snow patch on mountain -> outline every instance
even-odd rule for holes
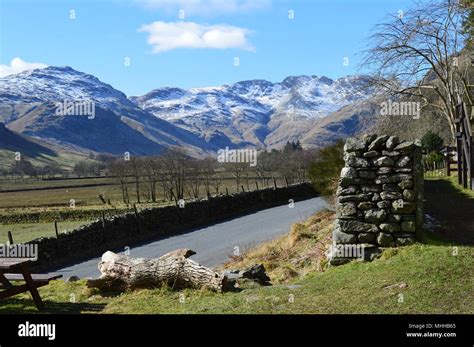
[[[264,80],[251,80],[238,82],[234,84],[215,87],[195,88],[187,90],[175,88],[162,88],[156,89],[142,96],[129,98],[138,106],[160,118],[170,121],[195,133],[208,141],[218,135],[220,142],[224,134],[229,141],[236,144],[245,144],[249,142],[261,147],[268,144],[262,134],[270,134],[273,130],[270,121],[276,117],[280,117],[278,128],[292,127],[291,123],[298,119],[304,119],[308,126],[312,126],[318,119],[323,118],[349,104],[360,101],[372,96],[373,92],[368,83],[368,79],[363,76],[349,76],[334,80],[324,76],[293,76],[285,78],[281,83],[274,83]]]
[[[107,108],[114,108],[118,103],[125,104],[131,107],[133,106],[124,93],[115,89],[108,84],[101,82],[97,77],[77,71],[69,67],[56,67],[52,66],[46,68],[27,71],[0,79],[0,99],[4,101],[8,99],[12,100],[9,96],[15,96],[15,99],[22,102],[33,102],[38,101],[61,102],[65,100],[75,100],[73,101],[86,100],[94,101],[100,106]]]

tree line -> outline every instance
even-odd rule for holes
[[[246,162],[228,163],[222,163],[212,156],[201,159],[192,158],[181,148],[172,148],[157,156],[132,157],[127,160],[123,158],[117,158],[108,162],[107,169],[108,173],[116,179],[121,189],[123,203],[130,203],[133,198],[137,203],[145,202],[157,202],[160,194],[164,200],[178,202],[186,197],[197,198],[204,195],[208,196],[222,194],[225,187],[224,180],[231,181],[237,191],[247,191],[269,187],[273,187],[278,179],[283,180],[288,185],[307,181],[307,172],[309,164],[315,156],[315,150],[303,150],[300,146],[291,149],[286,147],[282,150],[262,151],[258,153],[256,166],[251,166]]]
[[[157,202],[161,199],[178,202],[181,198],[197,198],[201,196],[226,193],[226,189],[231,188],[235,191],[247,191],[272,187],[278,182],[288,185],[308,181],[307,173],[309,165],[315,159],[317,151],[313,149],[303,149],[299,141],[287,142],[281,150],[257,150],[257,160],[254,166],[247,162],[219,162],[217,156],[211,156],[203,158],[193,158],[182,148],[177,147],[168,149],[159,155],[151,156],[142,156],[126,155],[122,156],[98,155],[91,154],[87,159],[77,162],[69,170],[55,163],[42,167],[34,165],[26,159],[13,162],[10,167],[0,173],[5,177],[26,179],[31,178],[43,179],[48,178],[62,179],[69,178],[109,177],[115,180],[120,188],[123,202],[128,203]]]

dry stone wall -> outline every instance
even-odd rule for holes
[[[384,135],[380,136],[372,135],[364,135],[362,139],[349,138],[344,147],[345,167],[342,169],[337,194],[336,219],[333,235],[333,245],[364,245],[368,247],[393,247],[407,245],[413,243],[422,226],[423,178],[423,173],[421,165],[421,149],[418,143],[407,141],[401,141],[395,136]],[[338,258],[348,258],[343,255]]]
[[[136,215],[132,212],[105,218],[59,235],[59,239],[55,237],[40,238],[27,243],[38,244],[38,261],[34,264],[36,270],[49,270],[93,257],[100,256],[106,251],[110,250],[123,251],[125,246],[132,246],[190,230],[197,227],[220,221],[240,215],[287,203],[291,200],[298,201],[316,196],[316,192],[311,185],[307,183],[286,187],[239,193],[231,195],[223,195],[200,200],[186,202],[182,209],[177,206],[143,209]],[[249,229],[249,233],[254,231]]]

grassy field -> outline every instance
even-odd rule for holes
[[[42,207],[62,207],[69,208],[71,198],[75,200],[76,207],[80,208],[84,206],[95,206],[101,204],[98,195],[102,194],[106,199],[110,199],[115,203],[120,205],[121,197],[120,187],[115,186],[100,186],[96,187],[82,187],[62,189],[53,189],[33,191],[17,192],[0,192],[0,208],[7,209],[17,208]]]
[[[113,205],[119,207],[125,205],[122,201],[122,195],[120,187],[114,179],[106,177],[102,178],[59,180],[47,181],[35,180],[0,180],[0,213],[18,208],[44,209],[47,208],[67,208],[71,199],[74,199],[78,208],[87,208],[103,205],[97,195],[102,194],[105,199],[110,199]],[[235,180],[229,178],[224,180],[220,188],[220,192],[225,192],[226,188],[233,194],[237,191]],[[132,204],[136,201],[134,186],[131,182],[129,188],[129,193]],[[163,193],[159,186],[157,188],[157,200],[163,199]],[[249,183],[250,190],[256,189],[254,178]],[[205,190],[202,185],[200,195],[205,197]],[[284,181],[278,180],[277,182],[278,186],[284,186]],[[40,188],[43,190],[19,191],[26,189],[33,189]],[[245,179],[241,183],[247,191]],[[12,192],[2,192],[2,190],[19,190]],[[70,186],[67,188],[59,188],[64,186]]]
[[[21,243],[25,242],[41,237],[55,237],[55,228],[53,223],[24,223],[22,224],[0,225],[0,244],[8,242],[8,231],[12,232],[14,243]],[[58,223],[58,228],[59,234],[67,230],[73,229],[85,224],[89,223],[91,221],[67,221]]]
[[[97,184],[101,185],[110,184],[116,184],[117,182],[112,178],[104,177],[92,178],[80,178],[62,179],[60,177],[53,179],[41,179],[27,178],[23,180],[21,178],[7,179],[0,179],[0,191],[5,190],[18,190],[40,188],[51,188],[65,186],[77,186],[79,187],[85,184]]]
[[[87,208],[87,206],[98,206],[102,204],[98,197],[101,193],[106,199],[110,199],[113,203],[121,205],[122,197],[120,188],[114,179],[105,177],[103,178],[56,180],[38,180],[28,179],[23,181],[18,179],[12,180],[0,180],[0,210],[10,210],[18,208],[46,209],[47,208],[68,208],[71,199],[74,199],[77,208]],[[18,190],[10,192],[2,192],[1,190]],[[42,190],[38,190],[20,191],[27,189],[38,189]]]
[[[47,305],[46,312],[69,313],[132,313],[136,314],[153,313],[313,313],[402,313],[474,313],[474,269],[473,265],[474,251],[473,247],[459,247],[457,255],[453,255],[453,248],[448,245],[424,245],[419,244],[396,250],[387,250],[381,258],[371,263],[356,262],[330,269],[322,273],[314,273],[288,283],[269,287],[249,288],[237,293],[213,293],[205,290],[199,291],[188,290],[174,292],[166,288],[141,290],[114,295],[109,293],[103,294],[95,290],[87,288],[84,280],[74,283],[56,281],[50,285],[39,290]],[[0,308],[0,313],[37,313],[30,296],[24,294],[5,301]]]

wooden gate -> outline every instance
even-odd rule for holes
[[[465,188],[474,189],[473,184],[474,155],[472,146],[473,146],[471,126],[466,104],[465,103],[461,103],[456,106],[456,115],[457,117],[455,121],[456,127],[456,138],[458,179],[459,184]]]

